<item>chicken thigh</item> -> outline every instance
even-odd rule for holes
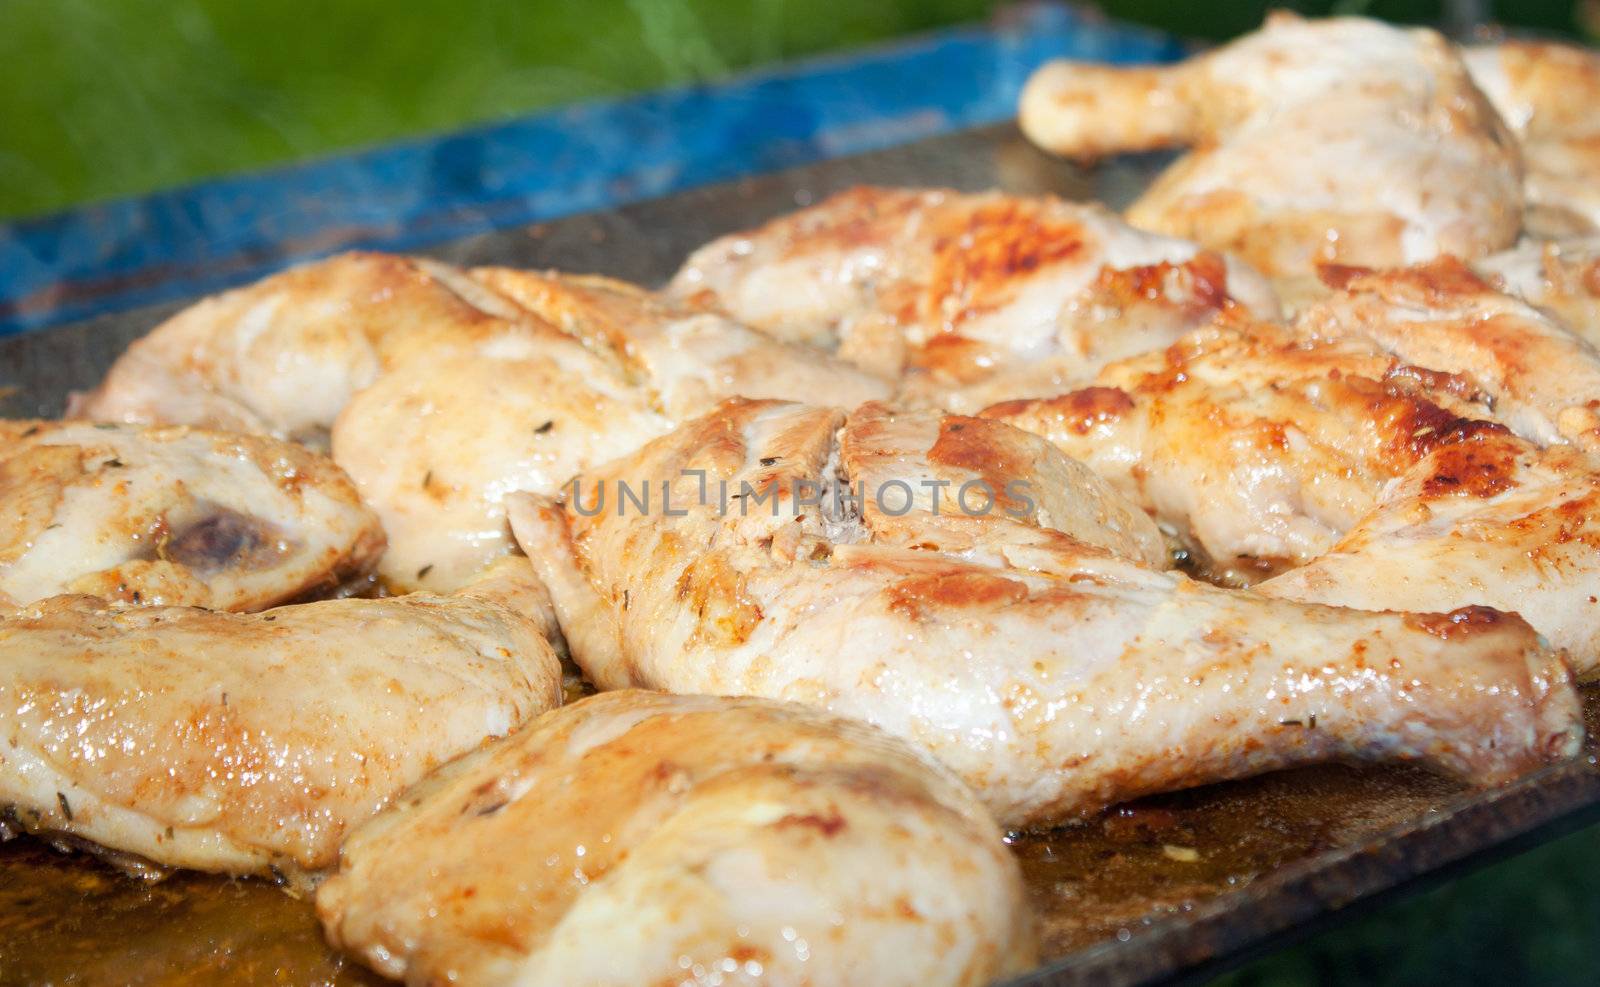
[[[1600,350],[1555,319],[1516,298],[1500,293],[1451,257],[1425,265],[1382,272],[1337,267],[1324,269],[1323,276],[1338,291],[1324,302],[1304,312],[1294,325],[1300,334],[1311,339],[1367,339],[1411,365],[1466,378],[1492,400],[1496,416],[1519,435],[1541,444],[1569,442],[1593,451],[1600,443]]]
[[[1236,253],[1271,277],[1304,282],[1322,261],[1387,267],[1420,262],[1445,253],[1472,259],[1511,245],[1523,222],[1522,173],[1517,143],[1471,79],[1454,46],[1432,30],[1399,28],[1355,17],[1313,21],[1276,12],[1253,34],[1172,67],[1122,67],[1064,62],[1050,63],[1030,78],[1021,98],[1020,123],[1026,135],[1048,150],[1078,158],[1165,147],[1193,146],[1126,211],[1131,224]]]
[[[1197,551],[1210,577],[1238,585],[1258,582],[1263,593],[1341,605],[1420,611],[1487,605],[1520,613],[1588,675],[1600,667],[1600,627],[1592,601],[1600,592],[1600,468],[1588,450],[1593,430],[1576,431],[1567,443],[1558,422],[1575,422],[1591,405],[1581,388],[1589,348],[1522,304],[1495,297],[1451,262],[1425,269],[1351,278],[1351,290],[1307,312],[1295,330],[1224,320],[1168,349],[1106,368],[1094,386],[1051,399],[996,404],[984,414],[1036,433],[1090,465]]]
[[[639,686],[683,693],[747,694],[809,703],[873,723],[930,751],[967,781],[1005,825],[1043,824],[1143,794],[1341,756],[1414,759],[1481,783],[1499,781],[1576,750],[1583,729],[1565,662],[1522,619],[1480,607],[1444,614],[1371,613],[1290,602],[1209,586],[1116,554],[1142,542],[1131,529],[1091,541],[1088,517],[1128,518],[1130,507],[1075,514],[1064,532],[1033,493],[1070,470],[1041,468],[1039,445],[999,422],[927,413],[910,421],[871,405],[856,413],[770,402],[733,401],[583,479],[564,507],[523,495],[512,504],[512,526],[548,587],[573,657],[601,689]],[[953,469],[981,469],[983,485],[945,505],[907,504],[900,485],[918,490]],[[1114,496],[1103,488],[1053,493],[1057,498]]]
[[[1474,80],[1519,139],[1525,169],[1526,225],[1531,232],[1558,236],[1600,232],[1600,55],[1584,47],[1546,42],[1513,41],[1465,48],[1464,58]]]
[[[289,606],[250,616],[178,607],[111,608],[92,596],[56,596],[0,617],[0,798],[12,826],[98,846],[127,862],[304,880],[331,866],[346,832],[438,765],[558,704],[560,668],[538,622],[524,614],[541,593],[523,559],[508,559],[455,597],[416,595],[377,600],[348,599]]]
[[[1055,393],[1086,379],[1109,360],[1165,344],[1235,299],[1264,317],[1276,314],[1277,300],[1263,280],[1251,270],[1182,241],[1134,231],[1100,206],[939,190],[858,188],[758,228],[714,241],[691,255],[671,285],[679,296],[720,306],[735,318],[784,339],[835,350],[840,357],[891,379],[905,378],[906,400],[970,411],[1002,398]]]
[[[673,983],[982,985],[1031,965],[1034,947],[1018,869],[994,823],[961,784],[916,752],[872,728],[788,703],[623,691],[584,699],[442,769],[353,834],[342,851],[340,871],[318,890],[317,905],[330,939],[380,971],[410,983],[639,985]]]
[[[0,421],[0,609],[63,593],[82,593],[130,604],[203,606],[223,610],[256,610],[366,574],[384,547],[383,533],[344,474],[328,460],[287,442],[186,428],[38,421]]]

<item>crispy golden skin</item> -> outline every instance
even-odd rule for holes
[[[584,699],[440,770],[353,834],[342,850],[340,872],[320,888],[316,902],[330,939],[383,973],[413,983],[639,985],[711,977],[728,984],[838,983],[979,985],[1030,966],[1034,947],[1018,869],[993,822],[965,788],[931,762],[875,729],[790,703],[623,691]]]
[[[1303,314],[1293,330],[1235,319],[1195,333],[1178,345],[1106,368],[1094,386],[1051,399],[1002,403],[984,413],[1044,436],[1069,455],[1080,457],[1201,552],[1214,574],[1236,584],[1260,583],[1262,593],[1361,608],[1431,611],[1483,604],[1518,613],[1569,656],[1584,676],[1600,667],[1600,629],[1593,600],[1600,591],[1600,468],[1594,457],[1593,398],[1600,395],[1595,353],[1588,343],[1520,302],[1494,293],[1452,260],[1400,272],[1330,271],[1346,289]]]

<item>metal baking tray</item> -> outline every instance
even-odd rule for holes
[[[1593,741],[1576,761],[1546,768],[1509,787],[1476,792],[1412,768],[1330,765],[1144,799],[1073,826],[1014,838],[1040,920],[1045,963],[1015,985],[1126,984],[1198,979],[1313,929],[1337,914],[1548,839],[1600,817],[1600,769]],[[145,886],[82,855],[64,855],[26,837],[0,847],[0,983],[356,984],[380,981],[325,947],[310,908],[262,882],[184,874]],[[461,264],[501,264],[599,272],[654,285],[666,279],[691,248],[860,182],[993,189],[1126,204],[1165,162],[1160,157],[1128,157],[1086,171],[1036,152],[1008,125],[958,133],[864,156],[840,159],[607,211],[443,243],[423,252]],[[92,386],[125,346],[184,303],[123,312],[0,341],[0,415],[58,416],[69,391]],[[1585,695],[1590,733],[1600,731],[1600,690]]]

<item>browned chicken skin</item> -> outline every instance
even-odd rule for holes
[[[901,382],[905,400],[970,411],[1003,397],[1054,393],[1090,377],[1104,362],[1164,344],[1223,306],[1238,300],[1263,317],[1277,313],[1276,299],[1261,278],[1246,267],[1182,241],[1135,231],[1100,206],[986,193],[864,187],[851,190],[758,228],[716,240],[692,254],[672,282],[677,295],[717,305],[739,320],[780,337],[826,348],[867,369]]]
[[[1421,262],[1445,253],[1472,259],[1510,245],[1522,225],[1522,164],[1516,141],[1474,84],[1454,46],[1432,30],[1398,28],[1359,18],[1311,20],[1276,12],[1254,33],[1173,67],[1118,67],[1059,62],[1042,67],[1023,90],[1020,111],[1021,128],[1044,148],[1080,158],[1159,147],[1193,146],[1126,211],[1132,224],[1235,252],[1273,278],[1308,279],[1320,262],[1389,266]]]
[[[1521,619],[1483,608],[1440,614],[1376,613],[1300,604],[1205,585],[1116,554],[1141,551],[1129,510],[1102,484],[1054,491],[1057,498],[1089,497],[1105,506],[1061,519],[1025,492],[1066,476],[1032,439],[999,423],[934,413],[896,414],[871,404],[852,414],[806,406],[736,400],[589,476],[564,508],[522,500],[512,508],[513,528],[544,579],[575,660],[601,689],[637,686],[689,693],[749,694],[805,702],[869,721],[923,746],[962,776],[1006,825],[1044,824],[1139,795],[1333,757],[1412,758],[1488,783],[1574,752],[1582,729],[1566,666]],[[993,495],[934,507],[927,484],[978,466]],[[810,499],[828,479],[867,486],[858,510],[835,514]],[[651,486],[654,510],[620,506],[620,483]],[[923,493],[907,504],[895,482]]]
[[[1263,593],[1371,609],[1448,610],[1476,603],[1519,612],[1588,675],[1600,667],[1600,624],[1593,599],[1600,594],[1600,464],[1594,460],[1593,395],[1600,395],[1595,355],[1590,345],[1526,306],[1494,293],[1452,261],[1394,273],[1332,272],[1345,289],[1304,314],[1292,330],[1238,320],[1197,332],[1177,346],[1107,368],[1093,387],[1052,399],[998,404],[985,413],[1045,436],[1065,452],[1082,458],[1200,551],[1217,573],[1238,585],[1290,570],[1260,585]]]
[[[559,703],[560,668],[529,603],[543,596],[523,559],[506,560],[459,595],[330,600],[244,615],[181,607],[110,608],[91,596],[57,596],[0,617],[0,809],[25,829],[66,835],[154,865],[301,879],[333,866],[344,834],[435,767]]]

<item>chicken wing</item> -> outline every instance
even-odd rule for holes
[[[24,604],[61,593],[84,593],[132,604],[203,606],[223,610],[256,610],[366,574],[384,547],[383,533],[343,473],[328,460],[289,443],[187,428],[35,421],[0,421],[0,606]]]
[[[744,233],[724,237],[694,252],[674,279],[671,290],[698,303],[719,305],[733,317],[778,337],[834,350],[840,357],[890,379],[906,378],[906,399],[967,411],[1004,398],[1055,393],[1088,378],[1107,361],[1165,344],[1235,298],[1263,317],[1277,313],[1277,300],[1263,280],[1250,269],[1182,241],[1134,231],[1100,206],[941,190],[859,188]]]
[[[439,764],[559,703],[560,670],[537,622],[523,614],[538,589],[524,559],[507,560],[459,595],[333,600],[244,615],[175,607],[112,608],[90,596],[56,596],[0,618],[0,804],[21,828],[94,845],[153,865],[302,879],[332,865],[345,833]]]
[[[1532,231],[1544,235],[1570,235],[1600,232],[1600,55],[1585,47],[1547,42],[1513,41],[1466,48],[1463,55],[1474,81],[1518,137],[1525,167],[1526,225]]]
[[[1030,78],[1021,98],[1019,123],[1030,138],[1048,150],[1079,157],[1162,147],[1193,146],[1194,150],[1170,167],[1125,213],[1132,224],[1236,253],[1274,279],[1310,279],[1318,262],[1394,266],[1425,261],[1444,253],[1472,259],[1511,245],[1523,222],[1522,173],[1517,142],[1474,84],[1455,48],[1433,30],[1397,28],[1355,17],[1315,21],[1275,12],[1256,33],[1172,67],[1119,67],[1053,62]]]
[[[626,691],[596,696],[541,718],[510,737],[446,766],[352,835],[342,852],[340,872],[320,887],[316,902],[330,939],[388,976],[414,983],[635,985],[660,983],[980,985],[1030,966],[1034,950],[1019,872],[994,823],[961,784],[919,754],[875,730],[794,704]]]
[[[1030,491],[1069,471],[1039,469],[1037,445],[997,422],[946,415],[904,430],[898,417],[871,406],[855,414],[769,402],[733,401],[584,479],[563,508],[521,497],[512,505],[512,526],[549,589],[572,655],[596,685],[760,696],[804,702],[874,723],[929,750],[966,780],[1005,825],[1045,823],[1147,793],[1336,757],[1415,759],[1479,782],[1494,782],[1576,750],[1581,731],[1577,701],[1564,662],[1521,619],[1482,608],[1439,614],[1374,613],[1295,603],[1214,587],[1149,567],[1050,526]],[[934,508],[906,504],[900,488],[886,482],[832,505],[824,480],[846,491],[897,452],[900,483],[941,479],[944,464],[980,469],[990,495]],[[635,502],[649,488],[652,507]]]

